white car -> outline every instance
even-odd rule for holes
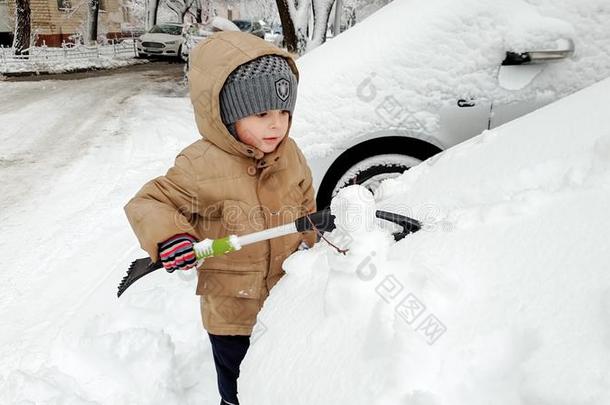
[[[382,180],[397,176],[407,169],[456,144],[536,109],[610,75],[610,6],[598,0],[542,0],[534,2],[523,0],[500,0],[492,2],[477,0],[415,0],[392,2],[358,24],[298,59],[297,63],[300,72],[299,95],[290,132],[303,151],[312,169],[319,208],[324,208],[342,186],[361,183],[375,193]]]
[[[182,33],[182,29],[183,25],[179,23],[164,23],[155,25],[146,33],[137,38],[137,52],[139,57],[158,56],[167,56],[180,57],[184,40]]]

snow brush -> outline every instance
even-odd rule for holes
[[[206,258],[220,256],[240,249],[244,246],[258,242],[294,233],[314,230],[323,238],[320,232],[331,232],[335,227],[335,217],[330,212],[330,207],[311,214],[306,215],[290,223],[265,230],[240,236],[232,235],[218,239],[205,239],[193,245],[198,265]],[[121,296],[129,286],[139,279],[148,274],[163,267],[160,261],[152,262],[150,258],[141,258],[132,262],[124,277],[118,287],[117,297]],[[404,238],[407,234],[415,232],[421,229],[421,223],[414,219],[399,214],[378,210],[374,213],[378,218],[392,222],[402,227],[402,231],[393,234],[396,241]],[[345,251],[338,250],[344,254]]]

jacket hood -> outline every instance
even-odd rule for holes
[[[218,32],[198,44],[190,53],[188,78],[191,101],[193,105],[196,122],[200,135],[228,153],[259,159],[266,154],[255,147],[244,143],[233,137],[224,124],[221,119],[219,103],[220,92],[227,78],[238,66],[264,55],[278,55],[286,58],[298,81],[299,77],[297,66],[291,54],[260,38],[248,33],[230,31],[232,32]],[[288,133],[274,151],[269,155],[280,155],[287,142]],[[289,121],[288,132],[292,122],[292,116]]]

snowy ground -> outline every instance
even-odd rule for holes
[[[13,263],[4,265],[0,284],[0,403],[125,404],[181,403],[186,404],[216,403],[215,374],[208,342],[201,327],[193,274],[184,279],[159,272],[117,301],[116,287],[131,260],[143,256],[124,216],[122,206],[146,180],[165,172],[179,150],[198,138],[185,88],[180,82],[182,65],[173,65],[173,71],[124,73],[83,80],[0,84],[0,99],[12,101],[0,104],[0,177],[2,193],[0,197],[0,252]]]

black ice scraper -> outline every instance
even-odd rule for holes
[[[195,252],[198,261],[210,257],[223,255],[239,249],[243,246],[293,233],[315,230],[319,233],[332,231],[335,227],[335,217],[330,212],[330,207],[299,218],[293,222],[269,229],[240,236],[232,235],[219,239],[206,239],[193,245]],[[129,286],[142,277],[164,266],[159,262],[153,262],[148,258],[141,258],[132,262],[118,288],[117,296],[120,297]],[[377,210],[375,214],[377,218],[392,222],[402,227],[402,231],[394,234],[395,240],[400,240],[410,233],[418,231],[421,227],[421,223],[414,219],[395,213]]]

